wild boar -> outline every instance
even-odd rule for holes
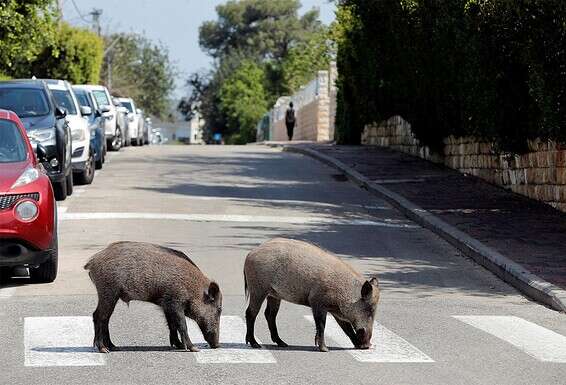
[[[374,278],[367,280],[349,265],[331,253],[307,242],[281,238],[277,238],[266,242],[253,250],[246,257],[244,268],[245,289],[249,304],[246,313],[247,332],[245,341],[255,348],[261,348],[254,336],[254,328],[255,320],[264,300],[268,298],[265,315],[273,342],[282,347],[288,346],[279,336],[276,324],[276,317],[282,300],[297,304],[311,307],[316,327],[315,345],[323,352],[328,351],[324,337],[324,332],[327,313],[331,314],[356,348],[368,349],[371,345],[374,318],[380,294],[378,280]]]
[[[170,333],[170,345],[175,348],[195,352],[200,350],[191,342],[188,334],[185,316],[196,321],[207,343],[213,348],[219,347],[219,327],[222,308],[222,295],[218,284],[208,279],[188,256],[179,251],[153,244],[137,242],[116,242],[94,255],[84,267],[87,271],[98,292],[98,305],[93,315],[94,328],[95,332],[94,345],[100,353],[107,353],[117,348],[111,341],[109,331],[109,320],[119,299],[127,303],[133,300],[146,301],[156,304],[163,309]]]

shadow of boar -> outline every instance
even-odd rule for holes
[[[185,316],[196,322],[209,346],[216,349],[219,345],[219,326],[222,307],[222,295],[218,284],[207,278],[188,256],[179,251],[148,243],[134,242],[116,242],[94,255],[84,267],[87,271],[98,292],[98,305],[93,315],[94,328],[95,332],[94,345],[99,352],[106,353],[117,348],[111,341],[109,331],[109,320],[119,299],[127,303],[133,300],[152,302],[163,309],[170,333],[170,343],[173,348],[188,350],[195,352],[199,350],[189,338]]]
[[[297,304],[311,307],[316,327],[315,344],[322,351],[329,351],[325,343],[324,332],[327,313],[331,314],[356,348],[363,349],[370,349],[374,318],[380,294],[377,278],[367,280],[349,265],[331,253],[309,243],[290,239],[277,238],[266,242],[250,252],[246,258],[244,268],[245,288],[249,303],[246,313],[247,332],[245,341],[255,348],[261,347],[254,337],[254,328],[255,320],[264,300],[268,298],[265,313],[272,341],[282,348],[288,346],[279,336],[276,324],[276,317],[282,300]]]

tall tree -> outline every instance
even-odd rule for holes
[[[102,68],[102,81],[106,84],[111,83],[112,92],[116,94],[134,98],[139,106],[151,114],[164,119],[170,114],[170,94],[174,86],[175,69],[170,60],[167,48],[160,44],[155,44],[144,36],[132,33],[111,34],[105,38],[108,47],[112,45]]]

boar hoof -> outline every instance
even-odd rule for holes
[[[199,352],[200,350],[199,348],[193,345],[194,346],[190,346],[188,349],[189,351],[194,352]]]
[[[329,348],[328,350],[327,346],[323,345],[321,346],[319,346],[320,353],[321,352],[329,352]]]
[[[288,347],[288,344],[283,341],[279,339],[280,340],[275,341],[278,346],[279,347],[284,348]]]
[[[103,347],[98,347],[98,351],[101,353],[105,353],[106,354],[110,353],[110,351],[107,347],[101,346]]]

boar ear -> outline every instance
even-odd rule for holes
[[[217,283],[215,282],[211,282],[208,289],[208,294],[213,300],[217,300],[220,292],[220,289]]]
[[[367,299],[371,298],[372,292],[373,292],[373,288],[372,284],[368,281],[365,281],[363,285],[361,290],[361,294],[362,298],[367,300]]]
[[[379,286],[379,283],[377,278],[375,277],[374,277],[369,281],[373,286],[377,286],[375,287]]]

